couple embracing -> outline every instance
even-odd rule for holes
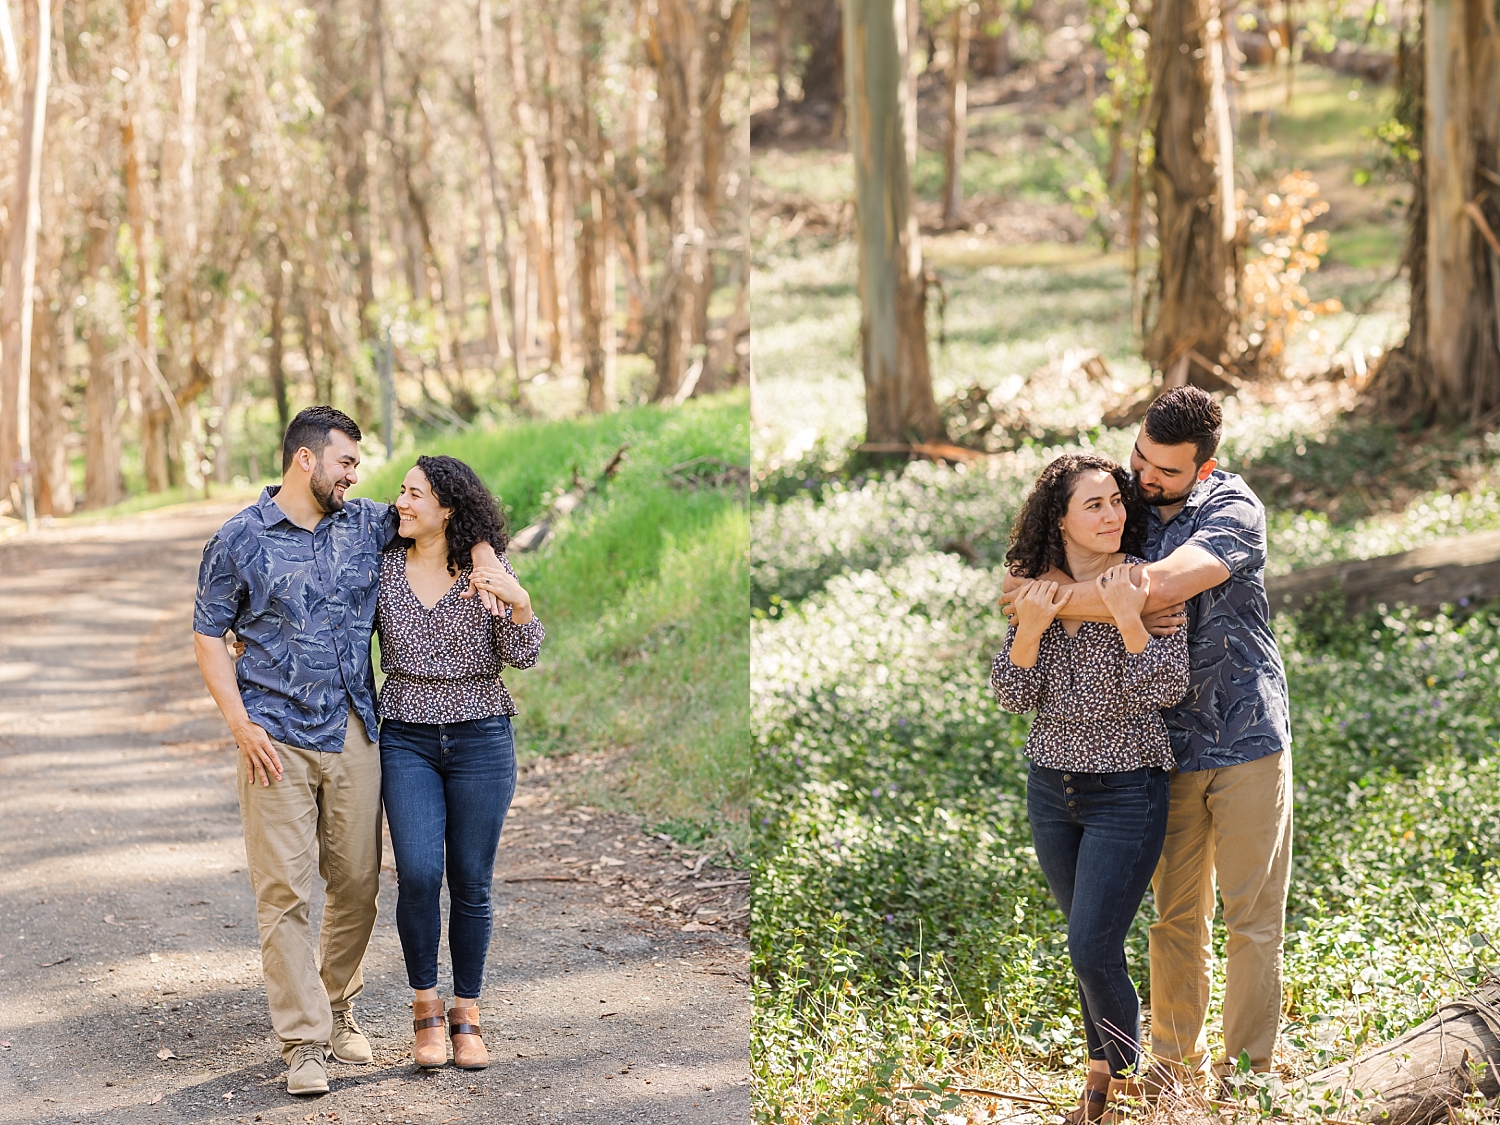
[[[517,710],[499,675],[503,666],[534,666],[545,632],[503,551],[508,540],[497,504],[470,467],[451,457],[421,457],[405,477],[395,505],[344,497],[357,478],[361,432],[351,418],[326,405],[298,413],[283,437],[283,482],[227,522],[205,547],[195,604],[193,645],[202,674],[239,747],[238,792],[272,1022],[288,1065],[287,1088],[293,1094],[327,1093],[326,1057],[366,1065],[374,1055],[351,1010],[363,986],[362,961],[375,923],[382,845],[381,808],[389,825],[398,874],[397,925],[414,1000],[414,1059],[420,1066],[444,1066],[451,1037],[455,1066],[475,1069],[487,1064],[478,1007],[492,925],[490,889],[500,832],[514,792],[516,767],[510,718]],[[445,857],[451,904],[449,934],[455,993],[451,1009],[436,992]],[[327,885],[317,956],[309,917],[315,866]],[[377,700],[370,650],[372,632],[378,633],[385,682]],[[238,660],[224,643],[233,630]]]
[[[1027,741],[1029,816],[1038,863],[1067,921],[1069,952],[1077,980],[1091,1065],[1072,1125],[1113,1117],[1112,1101],[1228,1074],[1243,1056],[1257,1072],[1270,1069],[1281,1007],[1282,937],[1291,858],[1291,744],[1286,676],[1273,637],[1264,583],[1266,524],[1264,508],[1241,478],[1216,468],[1223,414],[1211,395],[1185,386],[1164,393],[1149,408],[1127,469],[1090,454],[1061,456],[1045,468],[1014,526],[1003,599],[1012,625],[992,668],[992,686],[1006,710],[1038,712]],[[1142,1047],[1140,1003],[1126,968],[1124,939],[1150,885],[1158,918],[1150,929],[1151,1063]],[[1216,885],[1227,930],[1222,1057],[1211,1065],[1205,1032]]]

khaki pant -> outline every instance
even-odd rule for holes
[[[328,1043],[332,1028],[332,1010],[348,1008],[363,986],[361,964],[375,921],[381,857],[380,800],[381,773],[378,747],[367,739],[363,723],[351,713],[343,753],[320,753],[276,742],[284,776],[265,787],[257,784],[240,756],[238,786],[249,871],[255,895],[263,965],[272,1022],[287,1060],[298,1045]],[[326,885],[326,902],[320,930],[319,955],[315,957],[309,919],[315,852],[317,868]]]
[[[1226,926],[1226,983],[1223,1009],[1224,1055],[1214,1066],[1221,1075],[1230,1071],[1243,1050],[1257,1071],[1270,1068],[1282,1004],[1282,944],[1292,845],[1291,753],[1283,752],[1231,767],[1173,774],[1166,840],[1152,886],[1159,919],[1149,930],[1152,1054],[1198,1073],[1208,1067],[1205,1022],[1210,997],[1211,937],[1216,881]]]

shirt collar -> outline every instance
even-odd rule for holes
[[[282,485],[268,485],[263,491],[256,505],[262,519],[264,528],[269,529],[281,521],[293,527],[300,527],[292,522],[283,510],[275,502],[274,497],[280,492]],[[327,513],[327,518],[336,519],[347,517],[347,505],[334,513]],[[318,526],[323,526],[321,519]]]
[[[1221,479],[1220,471],[1216,469],[1206,478],[1197,482],[1184,501],[1182,507],[1170,522],[1162,519],[1159,506],[1149,505],[1149,518],[1164,527],[1202,505],[1218,485]]]

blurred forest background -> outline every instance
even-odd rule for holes
[[[333,402],[396,446],[418,434],[511,418],[609,411],[621,403],[678,402],[748,379],[747,119],[743,59],[749,0],[567,0],[546,4],[325,0],[313,3],[182,0],[3,0],[0,28],[0,520],[180,497],[277,474],[279,432],[290,414],[313,402]]]
[[[1084,1048],[1061,919],[1038,872],[1024,812],[1026,720],[998,711],[987,676],[1006,629],[996,607],[1011,520],[1043,464],[1081,448],[1125,460],[1148,402],[1166,386],[1194,382],[1221,398],[1227,420],[1220,464],[1245,477],[1267,505],[1271,582],[1326,564],[1431,547],[1430,579],[1466,550],[1493,562],[1500,544],[1500,9],[1493,0],[765,0],[752,9],[753,411],[751,702],[757,752],[754,1057],[758,1121],[794,1122],[1041,1121],[1073,1104]],[[1500,917],[1500,718],[1493,689],[1500,637],[1493,568],[1485,592],[1424,599],[1411,579],[1352,605],[1337,591],[1274,618],[1292,692],[1296,813],[1282,1031],[1272,1075],[1243,1079],[1249,1117],[1321,1113],[1298,1080],[1403,1032],[1492,972]],[[1149,1015],[1148,896],[1127,948]],[[1033,1102],[957,1095],[957,1086],[1006,1091]]]

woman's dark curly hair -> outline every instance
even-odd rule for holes
[[[1109,473],[1115,478],[1126,508],[1126,520],[1120,549],[1139,557],[1144,547],[1146,515],[1131,474],[1127,469],[1106,458],[1090,454],[1067,454],[1056,459],[1044,468],[1013,525],[1006,561],[1010,573],[1021,578],[1037,578],[1053,568],[1069,574],[1060,523],[1067,513],[1078,477],[1085,471],[1097,470]]]
[[[417,465],[426,477],[435,498],[441,506],[453,510],[445,530],[448,552],[448,570],[451,575],[472,564],[471,550],[479,542],[490,542],[497,554],[503,553],[509,541],[506,522],[495,499],[472,468],[462,461],[448,455],[418,456]],[[388,548],[411,546],[413,541],[397,536]]]

